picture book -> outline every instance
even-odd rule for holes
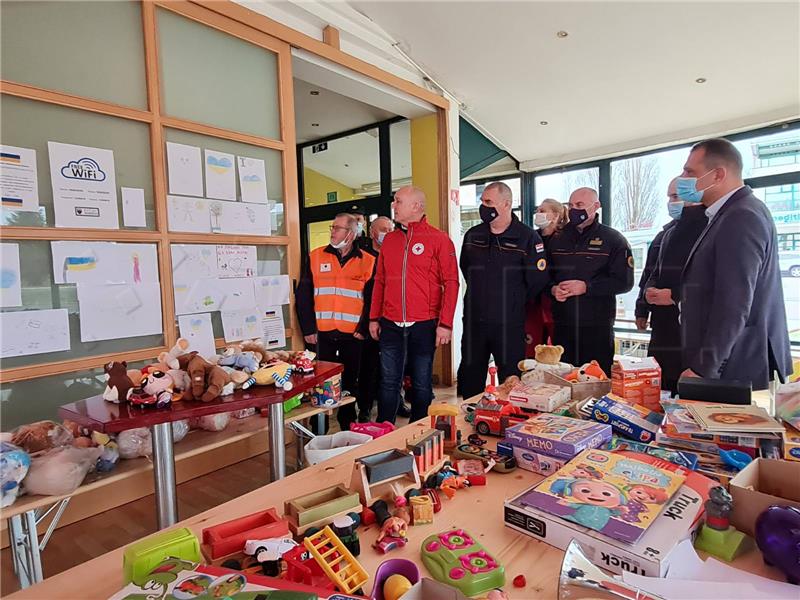
[[[551,457],[570,459],[583,450],[598,447],[610,439],[612,434],[610,426],[574,418],[542,413],[509,428],[505,432],[506,441],[517,447],[535,451]]]
[[[696,421],[690,407],[697,404],[717,406],[716,404],[700,403],[696,401],[678,400],[665,400],[661,402],[665,412],[662,428],[665,434],[669,436],[695,440],[728,443],[738,445],[758,447],[757,441],[753,438],[763,438],[774,439],[778,437],[776,433],[768,432],[749,432],[744,436],[729,435],[722,438],[704,430]]]
[[[561,470],[545,479],[525,496],[525,502],[532,507],[595,530],[607,536],[628,543],[636,542],[659,514],[664,504],[668,502],[686,479],[685,470],[667,462],[674,470],[666,468],[654,457],[648,457],[647,462],[612,452],[594,449],[583,451]]]
[[[692,470],[696,468],[698,461],[698,456],[690,452],[671,449],[653,444],[647,444],[622,438],[615,435],[611,440],[602,447],[602,449],[612,451],[621,451],[625,450],[637,452],[650,455],[668,461],[684,468]]]
[[[773,432],[782,433],[784,429],[782,425],[768,414],[766,410],[760,407],[752,405],[726,405],[698,404],[690,405],[689,409],[701,428],[706,431],[723,433],[728,432]]]

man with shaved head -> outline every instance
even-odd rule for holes
[[[564,347],[563,361],[579,366],[595,359],[609,376],[614,354],[614,336],[613,329],[616,313],[616,296],[632,289],[634,281],[634,262],[628,242],[619,232],[599,222],[598,214],[600,203],[596,190],[584,187],[574,191],[569,200],[569,224],[551,239],[548,249],[552,285],[553,313],[555,324],[554,343]]]
[[[425,193],[415,186],[404,186],[397,191],[392,206],[398,228],[385,236],[379,255],[370,315],[370,335],[381,344],[381,379],[378,407],[378,421],[394,422],[400,402],[400,391],[405,364],[410,372],[413,394],[410,420],[415,421],[425,417],[432,398],[432,366],[436,347],[450,343],[459,284],[458,270],[454,244],[446,234],[428,224],[425,215]]]

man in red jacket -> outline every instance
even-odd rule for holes
[[[379,342],[381,353],[381,382],[378,401],[378,422],[387,421],[394,423],[400,400],[400,391],[405,364],[408,364],[412,382],[413,398],[410,421],[415,421],[425,417],[432,398],[432,365],[436,347],[450,343],[459,283],[458,267],[453,243],[445,233],[429,225],[425,217],[425,193],[414,186],[405,186],[396,191],[393,207],[397,229],[386,235],[378,260],[370,314],[370,335]]]

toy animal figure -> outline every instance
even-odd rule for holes
[[[142,381],[141,386],[144,393],[155,397],[155,405],[160,408],[167,406],[171,403],[173,398],[174,382],[172,378],[169,374],[162,371],[155,370],[148,374]]]
[[[243,390],[255,385],[278,385],[287,391],[292,389],[293,385],[290,379],[292,372],[292,365],[282,361],[277,361],[258,369],[252,375],[242,386]]]
[[[567,374],[564,378],[568,381],[577,382],[587,382],[608,380],[608,377],[599,365],[596,360],[593,360],[589,363],[587,363]]]
[[[119,403],[127,401],[130,395],[131,391],[135,386],[128,373],[127,365],[127,361],[113,361],[104,365],[104,370],[106,375],[107,385],[102,395],[104,400],[115,403]]]
[[[0,507],[6,507],[14,503],[20,490],[20,484],[25,477],[30,467],[31,461],[30,456],[21,448],[7,442],[0,442]]]
[[[715,486],[709,492],[709,498],[705,501],[706,519],[706,525],[711,528],[721,531],[726,531],[730,524],[730,515],[733,505],[733,498],[723,486]]]
[[[260,357],[253,352],[248,351],[223,357],[216,363],[220,366],[226,367],[231,367],[253,373],[259,369],[260,363],[259,364]]]
[[[440,489],[447,496],[448,500],[453,498],[457,489],[467,488],[471,485],[467,477],[461,476],[455,476],[445,479],[442,483]]]
[[[564,351],[563,347],[559,345],[555,346],[539,344],[540,345],[535,346],[535,359],[539,364],[553,365],[557,365],[560,361],[562,355]]]
[[[192,352],[179,357],[180,367],[188,373],[191,380],[191,385],[187,392],[187,396],[191,399],[209,402],[220,396],[224,387],[230,380],[229,375],[221,368],[208,362],[196,352]]]

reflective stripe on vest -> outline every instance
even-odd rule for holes
[[[356,315],[342,312],[322,311],[318,311],[315,313],[317,320],[334,320],[348,322],[357,324],[360,320],[360,315]]]
[[[363,299],[363,292],[339,287],[323,287],[314,289],[314,296],[325,295],[335,295],[352,298]]]

